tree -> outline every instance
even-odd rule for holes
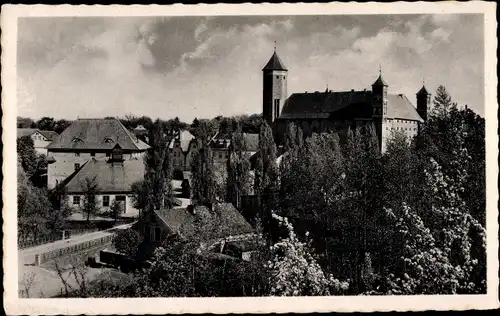
[[[238,126],[236,131],[232,135],[228,152],[227,167],[227,184],[226,188],[227,192],[227,201],[232,203],[239,209],[241,202],[241,195],[248,194],[250,187],[249,179],[250,163],[246,151],[246,143],[240,126]]]
[[[36,122],[36,125],[39,130],[42,130],[53,131],[55,126],[55,122],[53,118],[49,117],[42,117],[41,119]]]
[[[23,136],[17,139],[17,151],[18,155],[21,160],[21,164],[26,174],[29,178],[33,176],[36,172],[38,163],[37,160],[37,156],[36,152],[34,148],[34,142],[30,136]]]
[[[438,115],[444,115],[449,112],[450,109],[455,106],[456,108],[456,105],[451,101],[451,97],[448,92],[444,86],[440,85],[437,89],[436,94],[433,101],[434,109],[433,107],[433,112]]]
[[[110,207],[110,213],[112,217],[115,221],[120,217],[120,215],[123,211],[122,205],[119,201],[115,199],[112,203]]]
[[[134,258],[140,243],[140,237],[138,233],[134,230],[132,228],[128,228],[117,233],[113,240],[113,245],[117,251],[126,255],[132,258]]]
[[[255,169],[255,178],[254,189],[257,195],[262,195],[266,189],[275,188],[277,184],[277,176],[278,170],[276,160],[276,153],[277,155],[276,145],[274,141],[272,129],[266,122],[262,123],[259,135],[259,146],[257,154],[257,165]]]
[[[74,122],[63,119],[60,119],[62,120],[57,120],[54,124],[54,131],[59,134],[60,134],[68,127]]]
[[[89,222],[91,216],[95,216],[98,213],[99,209],[98,205],[97,196],[99,194],[100,190],[97,180],[97,175],[92,178],[85,178],[85,182],[81,185],[82,187],[84,197],[83,200],[83,211],[85,215],[86,213],[87,218],[87,222]]]
[[[172,175],[172,164],[167,140],[163,132],[162,123],[157,119],[149,132],[149,143],[151,147],[146,154],[144,159],[145,167],[145,171],[144,180],[138,183],[133,183],[132,188],[135,205],[140,209],[149,212],[153,210],[157,210],[163,207],[171,208],[173,204],[172,199],[172,187],[171,183]]]
[[[207,145],[201,147],[193,157],[193,162],[191,166],[192,170],[192,200],[198,205],[210,206],[216,202],[216,188],[217,184],[215,179],[215,175],[213,161],[212,153],[209,146]]]
[[[288,236],[271,247],[272,259],[268,266],[271,276],[271,295],[282,296],[309,296],[318,295],[320,296],[342,294],[349,286],[347,282],[342,282],[335,278],[330,274],[325,273],[316,261],[311,247],[311,243],[305,243],[300,241],[294,232],[293,227],[288,221],[286,217],[281,217],[273,213],[273,218],[279,222],[281,226],[287,230]]]
[[[17,117],[17,128],[35,128],[36,126],[34,121],[30,118]]]

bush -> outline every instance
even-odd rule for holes
[[[129,228],[118,233],[113,240],[113,245],[117,251],[130,257],[135,257],[138,247],[140,243],[140,237],[138,233],[134,230]]]

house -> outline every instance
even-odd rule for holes
[[[191,164],[193,157],[199,146],[198,142],[192,134],[186,130],[181,131],[170,141],[169,146],[171,153],[173,164],[174,176],[179,175],[175,178],[179,178],[183,171],[189,171],[191,167]]]
[[[392,131],[400,131],[412,137],[417,134],[420,124],[427,119],[427,113],[430,106],[431,95],[424,86],[416,93],[416,108],[405,95],[389,93],[388,84],[383,78],[381,69],[378,77],[372,85],[370,90],[331,91],[327,88],[323,93],[319,91],[294,93],[288,97],[287,83],[288,71],[283,62],[275,51],[263,69],[263,117],[273,129],[278,143],[281,143],[288,124],[293,123],[301,128],[306,137],[314,133],[336,131],[342,139],[345,139],[348,130],[369,124],[374,126],[379,142],[381,151],[385,150],[387,139]]]
[[[81,211],[84,205],[84,197],[86,181],[94,179],[98,187],[97,204],[99,208],[100,212],[107,212],[115,200],[119,202],[121,206],[121,217],[135,217],[139,214],[139,210],[135,209],[132,200],[132,192],[131,188],[133,183],[143,180],[144,176],[145,168],[144,162],[139,158],[124,160],[118,155],[114,155],[113,158],[106,161],[92,158],[86,162],[68,178],[60,184],[67,189],[68,201],[71,208],[76,211]]]
[[[142,158],[150,146],[139,139],[124,127],[120,121],[116,119],[78,119],[67,128],[47,146],[48,173],[47,186],[49,190],[55,187],[80,168],[91,159],[104,162],[111,160],[115,154],[120,156],[120,159],[127,160],[136,159],[142,162]]]
[[[38,154],[42,154],[47,156],[47,146],[59,135],[54,131],[47,131],[35,129],[27,128],[17,128],[17,137],[18,139],[24,136],[30,136],[34,142],[34,146],[35,150]]]
[[[227,161],[228,154],[229,148],[231,141],[231,134],[225,133],[217,133],[211,140],[209,144],[212,152],[214,164],[219,165],[225,165]],[[259,139],[259,134],[255,133],[243,133],[243,137],[247,148],[246,152],[249,157],[256,153],[258,151]]]
[[[132,132],[135,136],[141,140],[146,143],[148,143],[149,139],[148,140],[149,132],[143,125],[137,125],[132,131]]]
[[[193,207],[191,204],[188,208],[179,208],[156,210],[142,217],[132,228],[139,232],[142,237],[144,243],[155,246],[159,245],[166,240],[175,236],[183,240],[199,242],[200,249],[207,250],[211,250],[217,245],[228,242],[247,240],[255,237],[255,230],[243,217],[231,203],[221,203],[213,206],[212,210],[204,206]]]

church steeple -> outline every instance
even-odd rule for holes
[[[417,112],[425,122],[427,119],[428,110],[430,107],[431,99],[431,95],[428,91],[425,86],[425,81],[423,81],[423,85],[421,89],[416,93],[417,105]]]
[[[283,105],[287,97],[287,70],[282,61],[279,57],[276,51],[276,43],[275,45],[273,54],[263,69],[263,118],[271,125],[279,116]]]

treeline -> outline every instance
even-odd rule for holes
[[[243,131],[247,133],[258,133],[260,128],[261,120],[261,115],[256,114],[252,115],[244,115],[229,117],[218,116],[211,119],[201,119],[195,118],[190,124],[182,121],[177,117],[166,120],[156,119],[165,133],[172,133],[181,130],[189,130],[193,135],[203,137],[203,135],[213,136],[218,132],[225,133],[230,133],[237,129],[237,125],[241,126]],[[17,128],[35,128],[41,130],[54,131],[59,134],[67,128],[73,121],[64,119],[56,120],[51,117],[43,117],[39,120],[35,121],[31,118],[17,117]],[[148,131],[153,128],[154,122],[149,116],[137,116],[128,114],[123,117],[104,117],[108,119],[113,118],[119,119],[124,126],[130,130],[132,130],[141,124]]]
[[[198,240],[170,240],[158,249],[152,259],[152,267],[132,275],[131,282],[110,287],[106,280],[99,280],[92,289],[77,295],[103,297],[136,296],[214,296],[310,295],[459,294],[477,294],[486,292],[485,211],[485,120],[468,108],[458,109],[444,87],[439,87],[434,100],[434,107],[418,136],[409,140],[405,134],[395,132],[389,139],[386,152],[381,154],[374,128],[370,125],[348,132],[345,140],[334,133],[314,134],[305,140],[299,127],[288,125],[280,164],[277,160],[278,153],[271,128],[265,123],[260,124],[259,149],[252,162],[246,154],[241,125],[235,124],[224,176],[219,176],[213,165],[209,147],[205,142],[193,161],[192,201],[198,205],[209,205],[222,201],[240,204],[242,196],[255,193],[259,201],[253,224],[264,237],[256,241],[257,257],[250,262],[211,259],[197,253],[197,245],[210,238],[209,225],[204,226]],[[170,157],[160,139],[149,155],[147,176],[136,193],[136,200],[144,211],[168,207],[171,190],[163,180],[171,177]]]

